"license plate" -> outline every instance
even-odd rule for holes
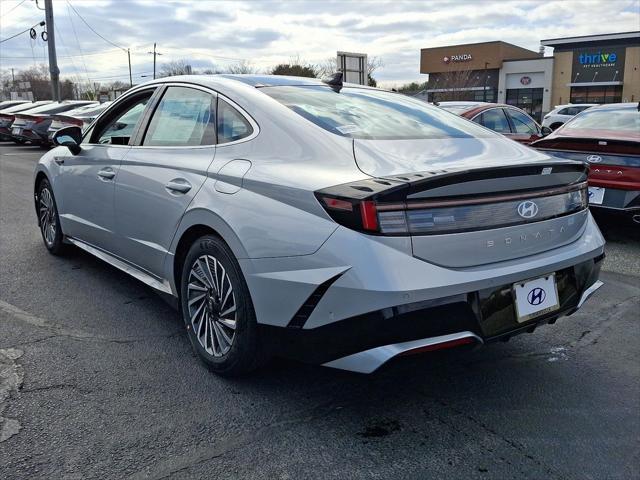
[[[521,323],[531,319],[557,310],[559,306],[557,287],[554,274],[553,273],[546,276],[514,284],[513,287],[515,298],[517,321]]]
[[[22,129],[20,128],[13,128],[12,130],[12,134],[17,135],[19,135],[20,134]]]
[[[605,188],[599,187],[594,187],[590,186],[588,189],[588,198],[590,204],[598,205],[602,205],[605,192]]]

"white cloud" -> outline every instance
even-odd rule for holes
[[[134,72],[150,72],[152,57],[146,53],[155,41],[163,55],[158,61],[192,58],[200,64],[208,62],[222,65],[242,58],[262,69],[296,56],[311,62],[320,62],[335,55],[336,50],[360,51],[383,58],[384,66],[375,74],[382,84],[391,85],[413,80],[425,80],[419,73],[419,48],[461,43],[501,40],[534,50],[538,49],[540,39],[567,36],[637,30],[640,26],[640,0],[564,0],[480,1],[432,0],[428,2],[399,1],[206,1],[176,0],[159,2],[155,0],[69,0],[95,30],[116,44],[131,48]],[[128,79],[126,55],[96,36],[67,6],[64,0],[54,0],[57,28],[59,60],[63,75],[101,79],[105,77]],[[33,42],[24,35],[0,45],[0,68],[23,68],[46,59],[46,45],[40,40]],[[0,5],[0,39],[40,21],[44,16],[31,0],[9,12],[20,0],[1,0]]]

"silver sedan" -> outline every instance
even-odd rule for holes
[[[41,158],[34,176],[35,207],[45,246],[54,255],[73,244],[128,273],[168,297],[180,309],[191,344],[205,364],[219,374],[234,375],[254,369],[269,356],[278,355],[360,372],[371,372],[395,356],[479,344],[513,336],[573,313],[597,288],[604,241],[587,208],[587,169],[582,163],[552,158],[440,109],[393,92],[342,83],[341,73],[325,80],[274,76],[234,75],[172,77],[140,85],[116,100],[83,134],[78,127],[66,127],[54,133],[55,148]]]

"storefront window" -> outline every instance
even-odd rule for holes
[[[573,87],[571,89],[570,103],[598,103],[602,104],[607,103],[618,103],[622,101],[622,85],[608,85],[606,86],[595,86]]]
[[[506,103],[522,109],[539,122],[541,121],[542,110],[543,92],[543,88],[526,88],[522,89],[511,89],[507,90]]]

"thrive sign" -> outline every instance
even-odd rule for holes
[[[625,57],[625,48],[597,48],[599,49],[579,50],[575,50],[573,54],[572,78],[571,83],[585,83],[615,81],[623,81],[623,77]]]
[[[580,65],[608,66],[613,66],[616,62],[618,58],[616,52],[605,52],[599,51],[595,53],[580,53],[578,57]]]

